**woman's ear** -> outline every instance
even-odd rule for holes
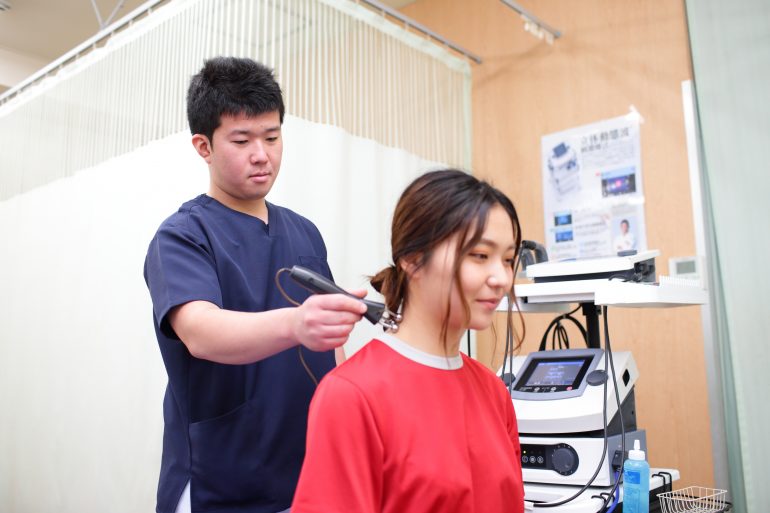
[[[400,258],[398,264],[401,269],[405,272],[407,276],[410,280],[415,278],[415,275],[420,271],[420,267],[417,263],[421,259],[421,255],[412,255],[412,256]]]

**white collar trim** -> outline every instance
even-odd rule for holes
[[[456,370],[462,368],[463,364],[463,360],[461,355],[447,357],[430,354],[415,348],[392,334],[384,333],[377,336],[377,339],[383,342],[389,347],[406,358],[420,364],[430,367],[443,370]]]

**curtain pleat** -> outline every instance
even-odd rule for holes
[[[284,91],[288,113],[310,121],[331,124],[386,145],[400,147],[423,158],[468,168],[470,164],[470,120],[464,84],[470,78],[469,63],[350,0],[178,0],[168,3],[111,37],[103,46],[92,51],[0,106],[0,142],[15,151],[0,151],[0,201],[167,136],[186,129],[185,96],[189,77],[199,69],[205,59],[218,55],[248,56],[274,68]],[[31,154],[46,155],[45,159],[28,158]]]

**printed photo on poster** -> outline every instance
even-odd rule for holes
[[[541,142],[546,248],[551,259],[590,258],[615,255],[620,251],[646,250],[646,236],[639,134],[639,117],[637,113],[627,115],[543,136]]]
[[[613,224],[613,250],[616,252],[621,252],[633,250],[637,250],[635,227],[634,219],[623,218]]]

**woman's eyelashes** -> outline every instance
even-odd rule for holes
[[[494,258],[495,255],[490,253],[486,251],[471,251],[467,256],[472,259],[477,261],[484,262]],[[500,255],[501,262],[508,267],[513,267],[515,259],[512,254]]]

